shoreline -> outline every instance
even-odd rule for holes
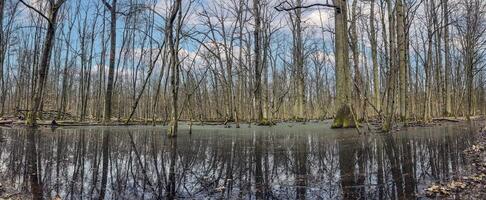
[[[477,133],[475,142],[463,152],[468,160],[471,170],[469,175],[442,182],[436,182],[425,189],[425,196],[429,198],[456,199],[486,199],[486,125],[483,124],[483,128]]]
[[[90,121],[62,120],[56,121],[55,127],[76,127],[99,126],[111,126],[115,127],[130,126],[151,126],[166,125],[167,122],[160,120],[156,120],[155,123],[151,120],[136,119],[138,120],[131,120],[128,124],[122,120],[113,120],[109,123],[105,123],[97,121]],[[463,123],[467,122],[464,117],[440,117],[438,118],[433,118],[431,122],[426,123],[419,120],[410,120],[404,127],[404,124],[400,122],[396,122],[395,125],[397,128],[410,127],[428,127],[439,126],[448,123]],[[192,126],[218,126],[222,125],[229,126],[225,128],[235,128],[236,123],[232,121],[216,120],[199,121],[183,120],[179,120],[180,123],[192,124]],[[239,124],[242,125],[250,124],[253,126],[277,126],[281,123],[316,123],[334,120],[332,118],[328,119],[311,119],[304,121],[277,119],[273,120],[273,125],[259,125],[258,123],[245,121],[240,121]],[[26,124],[26,120],[20,120],[13,118],[0,118],[0,127],[9,128],[30,128]],[[375,126],[380,124],[380,121],[376,119],[370,119],[361,123],[361,128],[368,126]],[[39,120],[36,126],[43,128],[49,128],[52,124],[52,120]],[[470,121],[480,121],[485,120],[485,116],[473,116]]]

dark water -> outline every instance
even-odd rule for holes
[[[0,129],[0,137],[5,139],[0,145],[0,182],[11,185],[19,191],[32,194],[32,198],[41,197],[51,200],[57,193],[63,199],[97,199],[101,196],[111,199],[161,199],[178,198],[201,199],[349,199],[357,198],[376,199],[392,199],[417,198],[428,183],[464,175],[467,171],[467,162],[462,152],[473,140],[475,129],[464,125],[428,128],[412,128],[393,135],[374,135],[360,136],[353,130],[330,130],[323,124],[283,125],[272,128],[253,128],[227,129],[215,127],[195,127],[191,136],[186,130],[182,130],[176,140],[165,138],[165,129],[161,127],[80,128],[49,130]]]

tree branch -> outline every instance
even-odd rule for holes
[[[308,5],[295,6],[289,5],[291,4],[287,1],[282,2],[274,7],[277,11],[290,11],[298,9],[315,7],[319,6],[323,7],[327,7],[334,8],[338,11],[336,12],[340,12],[340,8],[338,6],[331,4],[327,3],[316,3]],[[286,4],[288,5],[283,5]],[[288,6],[290,7],[285,7]]]
[[[107,10],[111,10],[112,8],[112,7],[106,0],[102,0],[103,4],[109,9]]]
[[[50,23],[51,23],[51,22],[50,18],[49,18],[45,15],[39,10],[30,5],[23,0],[18,0],[28,8],[39,14],[39,15],[45,19]]]

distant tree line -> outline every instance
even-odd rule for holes
[[[486,113],[485,63],[486,37],[486,2],[479,0],[337,0],[330,1],[290,0],[216,0],[201,2],[197,0],[90,0],[84,1],[62,0],[30,1],[22,0],[0,0],[0,116],[10,116],[21,110],[28,111],[28,123],[34,125],[44,111],[57,111],[59,121],[68,113],[80,121],[124,121],[138,120],[155,123],[171,124],[170,135],[177,135],[177,120],[234,122],[238,128],[241,122],[267,123],[279,120],[305,120],[334,118],[334,127],[352,127],[357,120],[378,119],[383,122],[383,129],[389,130],[394,121],[430,121],[435,117],[469,117]]]

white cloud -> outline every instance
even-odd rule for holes
[[[304,13],[303,20],[304,23],[309,25],[311,26],[315,26],[319,27],[324,26],[324,27],[333,25],[334,13],[333,11],[329,12],[329,10],[323,10],[317,9],[315,10],[314,10]]]

